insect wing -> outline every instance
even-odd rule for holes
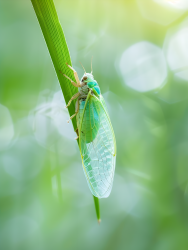
[[[103,97],[100,94],[99,98],[91,95],[87,101],[85,101],[84,108],[79,112],[82,114],[80,118],[81,120],[79,130],[79,143],[83,166],[84,172],[90,189],[93,195],[99,198],[104,198],[108,197],[111,191],[113,182],[115,166],[116,156],[116,145],[115,138],[113,130]],[[91,138],[92,139],[88,140],[88,130]]]

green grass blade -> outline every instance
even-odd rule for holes
[[[69,80],[64,77],[59,71],[61,70],[64,74],[68,75],[71,79],[75,80],[73,73],[67,66],[66,63],[72,66],[71,60],[69,52],[63,31],[58,18],[56,10],[54,4],[52,0],[31,0],[37,17],[45,39],[50,54],[57,74],[66,103],[70,100],[70,99],[78,90],[71,84]],[[72,102],[68,109],[71,116],[75,113],[75,102]],[[74,129],[77,127],[75,118],[72,120]]]
[[[66,63],[72,66],[71,60],[68,48],[64,34],[58,18],[56,10],[54,5],[53,0],[31,0],[34,9],[37,17],[45,39],[52,60],[59,80],[60,84],[65,100],[66,104],[77,91],[77,89],[71,84],[69,80],[64,77],[60,72],[60,70],[69,77],[73,80],[75,80],[73,72],[67,67]],[[98,198],[94,197],[95,205],[98,221],[100,220],[99,202]],[[75,102],[74,100],[68,109],[71,117],[75,112]],[[72,118],[72,123],[75,130],[77,129],[76,118]]]
[[[99,200],[97,197],[93,196],[94,198],[95,208],[98,221],[99,225],[101,221],[100,215],[100,211]]]

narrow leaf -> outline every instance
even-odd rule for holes
[[[66,104],[77,91],[77,90],[70,82],[70,81],[61,74],[60,71],[69,77],[74,81],[75,81],[74,75],[72,71],[67,66],[67,64],[72,66],[70,55],[64,34],[58,18],[56,10],[54,5],[53,0],[31,0],[34,9],[46,42],[53,63],[59,80],[60,84],[65,100]],[[100,221],[100,217],[99,202],[98,198],[94,197],[95,207],[97,215],[98,221]],[[74,100],[68,108],[70,116],[75,113],[75,102]],[[76,118],[72,118],[72,123],[75,130],[77,129]]]

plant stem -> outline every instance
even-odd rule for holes
[[[99,225],[101,221],[100,215],[100,211],[99,200],[97,197],[93,196],[94,198],[95,208],[98,221]]]
[[[53,0],[31,0],[34,9],[46,42],[53,63],[58,77],[59,81],[65,100],[66,104],[68,104],[68,102],[71,98],[78,90],[70,83],[70,81],[61,74],[60,71],[64,74],[68,76],[73,80],[75,80],[72,70],[67,67],[66,63],[71,66],[72,66],[71,60],[68,48],[64,34],[58,18],[56,10],[54,5]],[[97,215],[98,221],[100,220],[99,202],[98,198],[94,197],[95,207]],[[75,99],[68,108],[70,116],[75,113]],[[73,117],[72,122],[75,131],[77,126],[75,117],[74,119]]]

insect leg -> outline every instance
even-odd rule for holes
[[[66,122],[70,123],[68,122],[75,117],[79,111],[79,100],[77,100],[76,105],[76,107],[75,114],[71,116],[69,120]]]
[[[77,72],[73,69],[75,68],[73,68],[69,65],[67,64],[68,67],[73,71],[75,79],[76,79],[77,85],[81,86],[80,85],[80,83],[79,78]]]
[[[67,79],[71,81],[72,84],[76,87],[80,87],[80,83],[79,85],[76,83],[70,78],[66,75],[61,72],[61,70],[59,70],[60,73],[64,75]]]
[[[78,127],[75,131],[77,135],[78,136],[74,139],[77,140],[79,137]]]
[[[70,121],[71,120],[75,117],[77,113],[75,113],[75,114],[71,116],[69,120],[66,122],[69,123]]]
[[[69,101],[66,107],[67,109],[69,105],[70,105],[72,101],[73,100],[80,96],[80,92],[79,92],[75,94],[74,94],[70,100]]]

